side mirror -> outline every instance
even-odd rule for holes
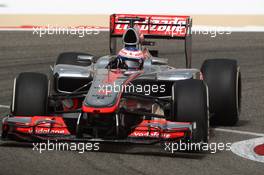
[[[151,60],[152,64],[155,65],[168,65],[168,59],[163,58],[153,57]]]
[[[87,63],[91,64],[94,63],[94,59],[95,61],[94,56],[90,55],[78,55],[77,57],[77,61],[83,63]]]

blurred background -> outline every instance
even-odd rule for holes
[[[72,1],[58,0],[44,0],[40,1],[32,0],[0,0],[0,27],[10,27],[29,26],[36,25],[41,26],[45,25],[70,26],[86,25],[91,26],[108,27],[109,18],[109,14],[116,13],[132,13],[155,14],[191,15],[194,20],[194,26],[220,26],[256,28],[264,27],[264,0],[243,0],[239,1],[231,0],[179,0],[135,0],[131,1],[117,0],[76,0]]]

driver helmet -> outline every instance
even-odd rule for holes
[[[134,47],[126,47],[119,51],[117,58],[121,62],[122,68],[135,70],[139,70],[143,68],[144,59],[144,55],[142,51]]]

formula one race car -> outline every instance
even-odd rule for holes
[[[197,143],[208,143],[209,122],[215,125],[233,125],[237,124],[240,108],[241,84],[240,71],[235,60],[225,59],[215,59],[205,60],[200,70],[191,68],[191,30],[192,22],[190,16],[142,15],[112,14],[110,18],[110,55],[99,57],[84,53],[69,52],[60,54],[52,69],[51,77],[39,73],[25,72],[18,75],[14,80],[13,97],[10,115],[4,118],[2,122],[2,139],[6,140],[33,141],[43,140],[72,141],[91,141],[150,144],[171,141],[189,141]],[[144,40],[148,38],[153,39],[173,39],[184,40],[185,44],[186,68],[179,69],[168,65],[168,59],[158,57],[158,50],[147,50],[146,45],[153,46],[155,42]],[[122,36],[123,48],[117,53],[116,39]]]

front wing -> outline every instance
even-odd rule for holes
[[[173,122],[163,119],[147,120],[143,120],[139,125],[135,126],[131,133],[125,138],[116,138],[116,137],[104,139],[105,138],[97,138],[89,137],[77,138],[75,133],[70,131],[64,120],[62,116],[35,116],[31,117],[17,116],[8,116],[3,119],[2,124],[2,140],[11,140],[31,142],[49,141],[72,142],[95,142],[118,143],[145,144],[153,144],[162,142],[171,141],[176,142],[180,140],[192,140],[192,134],[195,130],[195,123],[185,122]]]

